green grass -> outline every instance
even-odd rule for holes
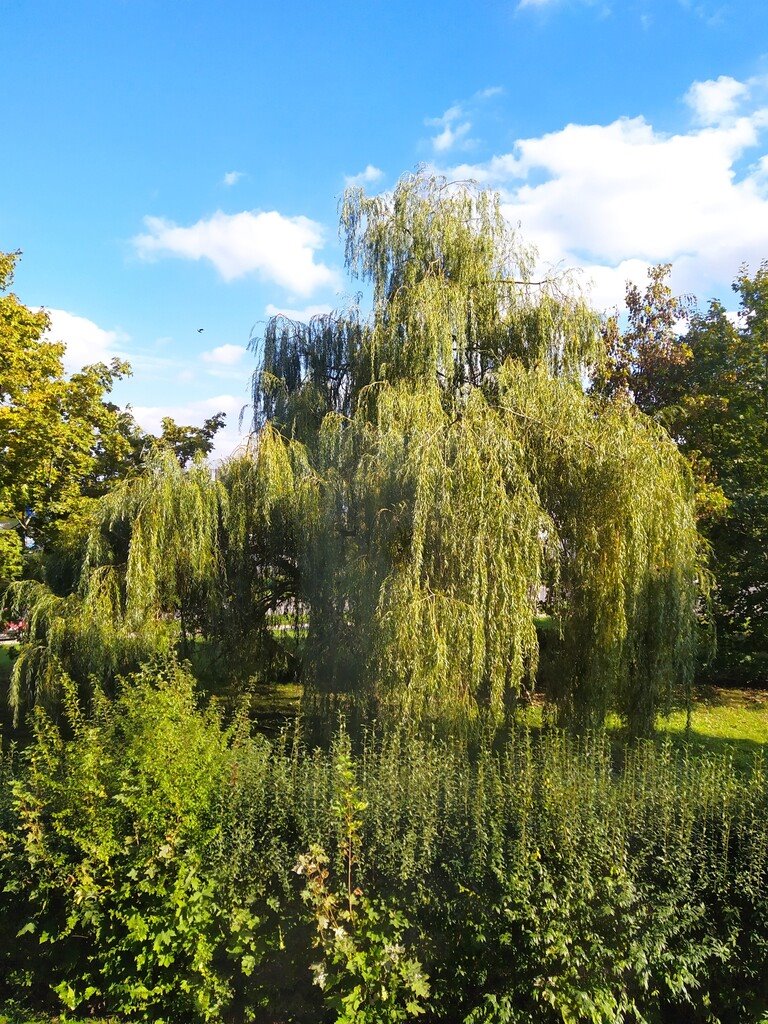
[[[6,643],[0,643],[0,682],[7,682],[10,676],[13,658],[18,646],[16,643]]]
[[[731,755],[737,767],[748,767],[757,753],[764,750],[768,740],[768,691],[706,687],[697,693],[692,710],[690,732],[686,732],[686,715],[684,711],[677,711],[660,721],[660,731],[669,735],[678,742],[687,742],[704,752],[708,751]]]
[[[757,744],[768,743],[768,691],[742,690],[730,690],[710,687],[697,696],[692,716],[692,729],[695,734],[717,741],[751,741]],[[663,720],[662,727],[671,734],[685,731],[686,717],[684,711],[678,711]]]
[[[738,768],[749,768],[756,753],[768,748],[768,691],[707,687],[697,690],[692,711],[690,731],[686,731],[687,718],[685,710],[676,711],[659,721],[659,737],[668,735],[677,743],[687,743],[702,752],[729,754]],[[292,719],[298,710],[303,688],[297,684],[258,686],[253,695],[252,709],[257,719],[278,725]],[[534,729],[542,725],[542,705],[538,702],[523,711],[523,718]],[[618,721],[609,722],[611,728],[618,728]]]
[[[689,731],[685,710],[678,710],[658,722],[658,738],[669,736],[677,745],[689,744],[694,751],[729,755],[737,769],[749,769],[757,753],[768,752],[768,691],[741,689],[728,689],[708,686],[699,688],[694,697]],[[538,728],[542,725],[543,705],[537,702],[523,712],[523,720],[533,728]],[[609,728],[618,730],[619,720],[613,717],[609,719]]]
[[[295,719],[298,712],[303,688],[300,684],[292,683],[285,684],[261,684],[254,689],[251,705],[251,711],[255,718],[261,731],[268,733],[276,732]]]

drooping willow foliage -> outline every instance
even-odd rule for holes
[[[348,189],[341,203],[341,229],[346,239],[346,262],[350,272],[373,286],[373,312],[365,321],[356,307],[346,313],[315,317],[305,326],[278,316],[270,321],[261,345],[262,365],[254,377],[253,397],[256,427],[267,421],[278,423],[284,431],[311,444],[326,411],[351,416],[358,407],[361,391],[382,381],[438,387],[447,408],[473,388],[492,386],[493,376],[508,358],[521,361],[526,367],[545,366],[551,374],[578,378],[601,358],[602,344],[595,315],[564,275],[533,281],[534,252],[522,246],[504,219],[496,194],[419,175],[403,178],[393,193],[368,198],[359,188]]]
[[[359,190],[347,191],[340,207],[349,270],[373,286],[373,310],[366,319],[357,309],[299,324],[277,317],[267,327],[253,389],[255,441],[245,454],[229,462],[214,479],[199,465],[186,474],[168,462],[153,462],[144,481],[129,484],[104,501],[88,548],[79,603],[95,620],[117,622],[117,634],[133,640],[170,623],[243,645],[268,645],[267,613],[294,607],[308,620],[308,632],[299,670],[310,710],[326,718],[338,709],[358,716],[448,722],[501,721],[535,680],[538,654],[536,619],[545,600],[557,626],[549,683],[562,719],[583,727],[601,724],[608,710],[617,709],[634,732],[648,732],[675,690],[688,685],[696,656],[696,609],[704,579],[689,471],[666,435],[625,400],[609,402],[592,397],[585,383],[601,356],[597,318],[566,278],[532,279],[533,259],[509,230],[496,195],[418,175],[402,180],[393,193],[371,198]]]
[[[39,581],[29,580],[11,586],[12,609],[27,620],[27,639],[12,671],[10,699],[17,713],[25,702],[47,701],[56,695],[57,682],[64,670],[81,683],[94,676],[103,685],[191,635],[208,611],[220,605],[221,526],[226,509],[226,493],[201,460],[184,471],[171,452],[157,451],[148,460],[144,473],[120,483],[93,507],[79,584],[76,592],[60,597]]]
[[[317,711],[351,702],[372,716],[463,719],[487,713],[498,720],[534,680],[538,648],[536,620],[544,587],[561,630],[551,688],[564,718],[581,726],[598,726],[612,707],[637,731],[649,731],[659,710],[690,683],[697,641],[695,607],[700,591],[700,556],[689,478],[664,431],[627,405],[597,405],[574,381],[511,360],[499,370],[491,399],[477,387],[448,412],[438,386],[418,388],[384,381],[376,388],[374,413],[366,407],[364,395],[353,418],[327,413],[312,451],[270,428],[263,441],[272,462],[279,448],[286,477],[275,475],[271,508],[288,507],[279,529],[292,522],[299,599],[310,615],[305,677]]]
[[[707,596],[708,578],[695,519],[691,476],[665,431],[624,401],[599,405],[580,389],[541,371],[528,373],[509,363],[500,374],[499,405],[515,419],[536,489],[555,526],[549,542],[556,548],[557,572],[552,581],[551,606],[560,623],[562,637],[551,685],[562,715],[582,726],[598,726],[611,708],[617,710],[633,730],[649,732],[659,710],[670,705],[675,695],[688,695],[701,636],[695,612],[698,603]]]
[[[360,190],[347,191],[340,207],[348,268],[373,287],[373,314],[318,317],[305,326],[276,318],[265,333],[261,370],[253,377],[256,426],[270,423],[270,445],[282,443],[298,473],[287,489],[308,488],[315,494],[305,528],[295,529],[300,600],[311,610],[305,681],[320,703],[363,703],[370,713],[405,716],[503,715],[535,672],[538,647],[535,619],[544,593],[560,627],[551,684],[563,718],[582,726],[599,724],[614,707],[637,732],[646,732],[676,689],[689,685],[697,645],[695,608],[705,581],[688,472],[668,437],[626,402],[604,403],[590,396],[584,383],[602,355],[594,315],[565,278],[532,281],[533,259],[508,229],[495,194],[418,176],[402,180],[393,193],[369,198]]]

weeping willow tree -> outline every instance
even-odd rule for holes
[[[602,355],[598,320],[571,281],[561,275],[533,280],[534,257],[508,228],[494,194],[417,175],[402,180],[391,194],[374,197],[350,189],[341,203],[348,270],[372,288],[372,312],[365,318],[357,308],[301,324],[275,317],[267,327],[253,384],[255,443],[214,478],[200,465],[184,473],[172,460],[151,462],[144,477],[123,486],[102,501],[90,535],[79,592],[57,605],[29,585],[18,599],[32,608],[32,644],[27,661],[63,656],[81,639],[84,665],[109,657],[110,671],[141,645],[149,649],[196,631],[256,650],[269,645],[268,613],[293,606],[309,619],[300,669],[308,710],[326,719],[340,709],[349,715],[463,725],[476,721],[501,722],[535,681],[539,648],[536,624],[544,595],[558,627],[550,685],[561,719],[581,727],[599,725],[613,708],[637,734],[650,731],[656,715],[691,678],[696,652],[696,607],[705,578],[694,517],[692,482],[670,438],[625,400],[601,401],[585,386]]]
[[[465,722],[484,717],[497,721],[513,709],[521,690],[533,687],[538,654],[537,617],[545,586],[560,630],[551,689],[562,719],[582,727],[601,725],[608,710],[617,710],[636,733],[649,731],[659,710],[690,683],[697,640],[695,608],[699,595],[699,553],[690,481],[673,446],[658,427],[626,405],[598,406],[572,381],[510,361],[499,370],[490,400],[479,388],[469,391],[460,407],[446,410],[440,388],[382,382],[375,390],[375,412],[366,408],[365,393],[353,418],[327,413],[310,455],[306,446],[266,427],[255,461],[238,469],[266,484],[260,517],[290,541],[298,601],[310,611],[304,670],[310,709],[325,718],[338,708],[368,717]]]
[[[373,287],[373,312],[366,320],[355,310],[298,324],[278,317],[269,324],[254,385],[255,426],[262,431],[258,457],[239,470],[258,479],[278,535],[290,538],[289,558],[295,567],[296,599],[310,611],[304,674],[310,703],[323,712],[338,705],[375,715],[499,720],[534,678],[538,652],[536,618],[545,590],[560,630],[552,688],[562,719],[584,726],[601,724],[609,708],[617,710],[635,732],[647,732],[676,689],[688,687],[696,656],[696,606],[704,577],[689,473],[668,437],[626,402],[606,403],[590,396],[585,385],[602,354],[595,316],[567,278],[532,279],[533,257],[508,229],[495,194],[416,175],[402,180],[393,193],[374,197],[350,189],[341,203],[348,269]]]
[[[602,357],[602,344],[596,317],[565,275],[533,280],[535,252],[523,246],[504,220],[497,194],[418,175],[403,178],[393,193],[369,198],[359,187],[346,190],[341,205],[341,231],[346,239],[346,265],[353,277],[372,283],[374,312],[364,321],[356,308],[341,315],[317,316],[304,325],[281,317],[271,319],[259,348],[263,362],[253,381],[254,425],[259,428],[268,422],[311,445],[327,412],[354,415],[362,392],[383,382],[439,388],[443,403],[449,408],[472,388],[491,388],[496,371],[509,359],[520,360],[527,368],[542,365],[552,374],[577,379]]]
[[[63,672],[82,684],[95,677],[105,687],[119,675],[132,670],[153,655],[171,650],[193,633],[206,613],[221,604],[221,527],[226,511],[227,494],[200,459],[185,471],[170,451],[158,451],[150,456],[141,475],[124,480],[95,504],[87,526],[84,557],[77,590],[61,597],[41,582],[30,580],[11,585],[10,594],[12,609],[27,620],[27,637],[12,672],[10,698],[17,715],[25,704],[56,701]]]
[[[17,718],[24,707],[39,703],[54,707],[60,697],[63,674],[87,691],[94,680],[108,693],[113,682],[152,658],[173,652],[196,661],[197,639],[206,639],[205,660],[217,679],[241,684],[255,672],[285,671],[288,655],[269,629],[269,615],[294,600],[297,593],[297,566],[293,553],[301,516],[297,502],[302,464],[296,453],[269,443],[267,431],[256,448],[214,474],[201,457],[183,468],[171,451],[159,449],[149,454],[142,473],[122,481],[94,504],[80,542],[84,553],[76,589],[60,595],[42,582],[28,580],[10,585],[10,610],[27,621],[26,637],[13,669],[9,696]]]

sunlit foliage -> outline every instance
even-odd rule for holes
[[[452,728],[510,718],[520,694],[533,688],[538,654],[536,620],[544,601],[557,622],[553,692],[561,719],[582,727],[601,724],[609,708],[617,709],[633,731],[646,733],[677,687],[688,684],[696,654],[695,606],[703,583],[690,474],[667,435],[620,395],[614,401],[591,396],[585,386],[603,351],[596,318],[567,278],[532,279],[533,259],[502,218],[498,196],[417,175],[402,180],[391,194],[370,198],[357,189],[346,193],[340,208],[349,269],[373,287],[373,310],[367,319],[357,310],[297,325],[279,318],[269,323],[254,384],[255,441],[213,479],[199,463],[185,474],[172,460],[154,459],[145,478],[122,485],[102,502],[90,535],[80,597],[84,611],[132,640],[173,620],[183,632],[197,608],[197,628],[239,647],[270,643],[265,616],[276,609],[295,608],[309,621],[300,673],[310,710],[326,720],[339,709],[354,717],[437,722]]]
[[[373,286],[373,314],[317,318],[306,326],[273,320],[265,338],[262,370],[253,378],[257,422],[270,421],[269,445],[284,444],[287,492],[313,492],[304,527],[294,527],[300,599],[311,610],[305,680],[321,701],[366,702],[370,712],[400,716],[503,715],[535,672],[537,651],[535,620],[544,586],[562,630],[555,690],[562,715],[582,725],[598,723],[615,706],[636,731],[647,731],[676,684],[687,684],[696,652],[694,609],[702,577],[689,474],[667,437],[622,399],[606,403],[585,393],[584,382],[599,360],[601,348],[595,317],[565,278],[532,279],[533,259],[506,226],[496,195],[430,178],[402,179],[393,193],[369,199],[359,189],[346,192],[341,209],[348,267]]]

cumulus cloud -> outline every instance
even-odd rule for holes
[[[127,340],[126,336],[117,331],[104,329],[88,318],[60,309],[46,309],[50,319],[50,327],[46,336],[47,340],[65,342],[66,348],[63,360],[66,371],[73,374],[84,366],[100,362],[107,362],[115,356],[122,356],[119,345]]]
[[[749,93],[748,85],[729,76],[722,75],[715,80],[699,81],[694,82],[684,97],[686,102],[691,108],[698,123],[705,125],[716,125],[734,113],[739,104]]]
[[[488,101],[503,94],[504,90],[501,86],[490,86],[476,91],[470,98],[454,104],[447,109],[441,116],[426,118],[424,123],[428,126],[439,130],[430,140],[433,151],[438,154],[445,154],[452,150],[469,150],[477,144],[477,140],[470,137],[474,120],[482,111]]]
[[[244,172],[238,171],[230,171],[225,173],[221,183],[227,187],[235,186],[244,176]]]
[[[613,266],[596,264],[589,265],[583,269],[580,283],[584,285],[595,308],[601,311],[610,311],[617,307],[621,307],[625,294],[627,282],[631,282],[641,288],[645,287],[650,262],[637,258],[628,258]]]
[[[452,167],[447,173],[455,179],[474,178],[501,191],[505,215],[521,227],[524,238],[538,246],[543,262],[582,266],[591,274],[602,300],[622,301],[624,279],[650,263],[674,261],[677,287],[684,291],[724,289],[744,260],[754,263],[765,257],[768,234],[768,184],[766,180],[765,129],[768,125],[768,107],[754,106],[748,114],[673,134],[661,133],[642,117],[622,118],[606,125],[570,125],[540,137],[518,140],[511,152],[500,154],[483,163]],[[713,111],[726,109],[726,94],[734,101],[746,93],[714,84],[713,90],[698,90]],[[751,169],[739,171],[751,159]]]
[[[287,217],[277,212],[244,211],[233,215],[218,211],[207,219],[202,219],[189,226],[180,226],[169,220],[157,217],[145,217],[144,222],[147,230],[133,239],[134,249],[140,257],[148,260],[165,256],[194,260],[206,259],[214,265],[223,279],[229,282],[253,273],[298,295],[307,296],[322,288],[336,287],[337,273],[324,263],[316,260],[316,253],[324,246],[324,233],[321,225],[303,216]]]
[[[364,170],[355,175],[345,176],[345,184],[350,187],[359,186],[366,184],[372,184],[378,182],[384,176],[384,172],[380,169],[369,163]]]
[[[454,148],[467,148],[472,144],[472,140],[468,137],[472,127],[471,121],[465,119],[463,107],[457,104],[451,107],[439,117],[425,119],[425,125],[441,129],[436,135],[432,136],[431,141],[434,151],[440,153],[444,153]]]
[[[224,344],[213,349],[202,353],[201,357],[204,362],[221,366],[233,366],[240,362],[248,350],[243,346],[231,344]]]

